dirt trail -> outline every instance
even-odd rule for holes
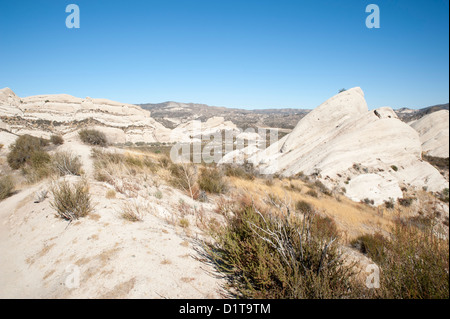
[[[113,199],[107,199],[105,195],[111,186],[94,180],[93,160],[90,156],[91,148],[70,137],[59,149],[71,151],[79,156],[90,185],[90,192],[95,208],[89,216],[71,223],[57,217],[54,210],[51,206],[52,196],[50,191],[48,198],[38,204],[34,202],[36,192],[45,189],[49,190],[51,182],[45,181],[21,190],[16,194],[0,203],[0,298],[220,298],[220,287],[224,282],[211,274],[215,271],[208,265],[200,261],[197,251],[198,245],[193,233],[170,222],[156,213],[163,211],[168,217],[177,209],[175,205],[181,197],[187,202],[190,199],[173,189],[161,187],[163,198],[157,199],[151,195],[144,200],[152,209],[146,211],[142,222],[132,223],[121,218],[122,208],[133,201],[119,193]],[[70,176],[65,178],[72,182],[77,182],[81,177]]]

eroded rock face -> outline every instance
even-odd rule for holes
[[[10,130],[15,133],[22,134],[26,133],[41,136],[50,135],[54,133],[65,134],[79,129],[79,123],[91,121],[96,124],[95,128],[105,133],[113,143],[138,142],[168,142],[170,137],[170,131],[152,118],[150,112],[134,105],[121,103],[103,99],[79,98],[64,94],[50,95],[40,95],[22,98],[17,97],[11,89],[5,88],[0,91],[0,116],[11,121]],[[46,123],[41,125],[35,123]]]
[[[423,151],[432,156],[445,158],[449,157],[449,110],[442,110],[427,115],[420,119],[410,124],[419,134]]]
[[[170,138],[171,142],[201,142],[202,136],[207,137],[211,135],[220,134],[221,132],[228,131],[233,132],[238,135],[240,132],[236,125],[230,121],[225,121],[224,117],[213,117],[202,123],[200,120],[193,120],[186,123],[181,124],[172,130]]]
[[[378,202],[394,198],[401,197],[400,186],[426,187],[431,191],[439,191],[449,185],[435,168],[421,159],[422,145],[419,135],[412,127],[399,120],[391,108],[385,107],[369,111],[361,88],[353,88],[337,95],[326,101],[303,118],[292,132],[278,142],[250,157],[249,161],[259,168],[262,173],[271,174],[277,173],[287,176],[292,176],[300,172],[319,175],[325,184],[330,187],[348,187],[350,181],[357,177],[357,181],[350,185],[351,198],[357,200],[373,197]]]

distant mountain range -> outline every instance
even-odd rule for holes
[[[170,101],[156,104],[148,103],[138,105],[144,109],[151,111],[151,116],[156,120],[168,128],[174,128],[178,125],[195,119],[203,121],[215,116],[223,117],[227,121],[232,121],[240,128],[244,129],[248,127],[274,127],[288,130],[292,130],[302,118],[310,112],[310,109],[294,109],[290,108],[276,109],[259,109],[251,110],[211,106],[205,104],[187,103],[183,103]],[[419,119],[428,114],[444,109],[449,110],[449,103],[431,106],[418,109],[402,108],[395,110],[398,117],[405,122],[410,122]]]
[[[442,104],[426,107],[419,109],[415,109],[403,108],[395,110],[396,114],[400,117],[399,118],[406,122],[409,122],[420,119],[426,115],[442,110],[449,110],[449,103],[445,103],[447,104]]]
[[[302,117],[309,113],[310,110],[304,109],[270,109],[248,110],[242,109],[210,106],[203,104],[187,103],[171,102],[173,101],[155,104],[138,104],[144,109],[151,111],[151,116],[160,123],[169,128],[173,128],[180,124],[196,119],[197,120],[205,121],[210,118],[215,117],[222,117],[227,121],[231,121],[236,124],[239,128],[244,129],[248,127],[273,127],[291,129],[295,126]]]

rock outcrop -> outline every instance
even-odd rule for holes
[[[427,155],[446,158],[449,157],[449,110],[442,110],[427,115],[420,119],[409,124],[419,133],[423,151],[427,153]]]
[[[312,111],[301,120],[292,132],[263,151],[255,152],[249,159],[262,173],[271,174],[277,173],[286,176],[292,176],[301,172],[308,175],[318,175],[328,187],[346,188],[348,196],[354,200],[373,199],[377,205],[390,198],[395,199],[402,196],[401,187],[426,187],[431,191],[439,191],[449,185],[435,168],[421,159],[422,145],[418,133],[410,126],[398,119],[392,108],[385,107],[369,111],[361,88],[353,88],[331,98]]]
[[[137,142],[169,142],[171,131],[152,118],[150,112],[135,105],[125,104],[104,99],[87,98],[83,99],[64,94],[50,95],[40,95],[20,98],[9,88],[0,89],[0,116],[8,123],[11,132],[18,134],[29,134],[46,137],[54,133],[65,134],[85,126],[94,127],[104,132],[114,143]]]

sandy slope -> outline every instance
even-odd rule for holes
[[[22,190],[0,203],[0,298],[216,298],[220,297],[219,288],[222,281],[212,275],[210,267],[197,259],[199,255],[196,250],[195,230],[185,230],[168,222],[156,214],[150,212],[145,214],[143,222],[132,223],[121,218],[120,207],[132,201],[119,193],[115,199],[106,199],[105,194],[108,189],[108,185],[92,180],[92,161],[89,157],[90,147],[82,145],[70,137],[64,145],[64,149],[71,149],[81,156],[90,184],[90,191],[96,209],[90,216],[69,224],[56,216],[50,205],[51,196],[40,203],[34,203],[35,192],[42,189],[49,189],[51,182],[47,181]],[[174,201],[182,195],[171,189],[165,189],[163,199],[151,199],[153,207],[170,210]],[[74,278],[79,270],[79,286],[74,288],[77,282]],[[75,181],[80,178],[71,176],[68,180]]]

